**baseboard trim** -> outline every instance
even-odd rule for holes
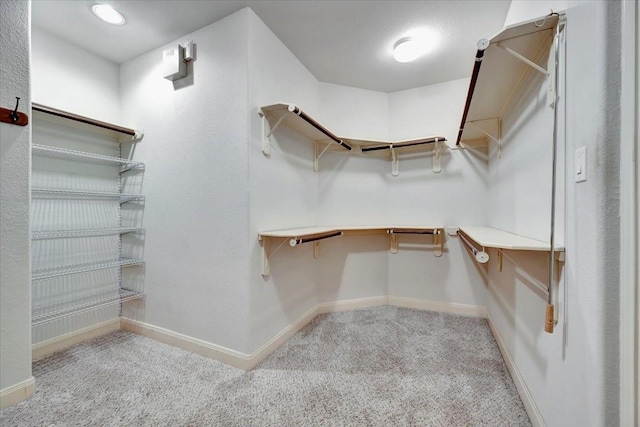
[[[121,318],[120,324],[122,329],[134,333],[148,337],[160,342],[180,348],[187,351],[202,355],[240,369],[246,370],[250,369],[251,363],[251,356],[231,349],[163,328],[128,318]]]
[[[491,331],[496,341],[507,367],[509,371],[530,419],[534,427],[544,427],[545,425],[544,420],[527,385],[518,368],[500,333],[497,331],[489,313],[487,313],[487,320]]]
[[[388,296],[380,296],[378,297],[373,297],[354,299],[331,302],[320,303],[316,306],[315,315],[335,312],[353,310],[363,308],[378,306],[388,304]]]
[[[82,342],[120,329],[120,318],[118,317],[87,327],[44,341],[37,343],[32,346],[32,360],[38,360],[51,354]]]
[[[388,298],[388,304],[394,306],[446,313],[472,317],[487,318],[487,311],[485,306],[479,306],[429,300],[424,300],[404,297],[390,296]]]
[[[34,390],[35,380],[32,376],[31,378],[4,389],[0,390],[0,411],[30,398],[34,395]]]
[[[202,355],[243,370],[251,370],[287,341],[297,332],[312,321],[317,315],[333,312],[351,310],[383,305],[388,305],[485,318],[486,314],[486,307],[407,298],[380,296],[321,303],[311,308],[292,323],[250,354],[246,354],[146,323],[126,318],[121,318],[121,328],[194,353]]]

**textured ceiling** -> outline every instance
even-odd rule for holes
[[[122,63],[220,19],[244,7],[250,7],[314,75],[320,81],[385,92],[402,90],[470,76],[477,39],[491,36],[502,28],[511,0],[465,1],[355,1],[307,0],[219,1],[123,0],[110,2],[127,17],[127,24],[120,27],[104,24],[91,14],[91,6],[96,1],[76,0],[70,1],[34,0],[32,4],[32,24],[50,33],[117,63]],[[439,44],[431,54],[411,63],[396,63],[392,57],[393,44],[399,39],[416,31],[429,31],[436,34]]]

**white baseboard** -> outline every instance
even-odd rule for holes
[[[120,317],[109,320],[65,334],[59,336],[48,340],[37,343],[32,346],[32,360],[37,360],[51,354],[79,343],[120,329]]]
[[[34,389],[35,380],[33,377],[14,385],[1,390],[0,391],[0,410],[19,403],[32,397],[34,393]]]
[[[446,302],[410,298],[393,296],[388,296],[388,304],[394,306],[446,313],[472,317],[487,318],[487,311],[485,306],[479,306]]]
[[[534,427],[544,427],[545,425],[543,418],[524,379],[516,365],[514,360],[502,337],[495,327],[491,318],[490,314],[487,313],[487,318],[490,329],[496,341],[503,358],[525,407],[527,413]]]
[[[121,318],[121,329],[151,338],[157,341],[183,349],[187,351],[202,355],[240,369],[248,370],[251,365],[251,356],[243,353],[186,335],[146,323],[126,318]]]
[[[288,340],[297,332],[309,323],[319,314],[377,306],[389,304],[396,306],[486,318],[486,307],[407,298],[380,296],[323,303],[314,306],[252,353],[246,354],[149,324],[126,318],[121,318],[121,328],[191,352],[205,356],[237,368],[245,370],[252,369]]]
[[[331,302],[319,303],[316,307],[315,315],[328,313],[341,311],[354,310],[356,309],[384,305],[388,304],[388,296],[380,296],[378,297],[373,297],[354,299]]]

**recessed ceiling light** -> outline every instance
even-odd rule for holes
[[[423,38],[409,37],[404,37],[396,42],[394,46],[394,51],[393,55],[395,60],[402,63],[414,61],[414,60],[428,52],[432,47],[433,43]]]
[[[126,21],[123,15],[111,6],[106,4],[94,4],[92,7],[92,11],[97,17],[106,22],[110,24],[117,25],[123,25]]]

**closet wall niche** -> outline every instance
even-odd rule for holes
[[[144,198],[142,191],[144,164],[130,159],[123,150],[122,143],[139,141],[143,136],[134,130],[33,103],[31,232],[32,236],[32,338],[34,345],[55,337],[117,318],[123,302],[141,298],[144,294],[144,239],[143,218]]]

